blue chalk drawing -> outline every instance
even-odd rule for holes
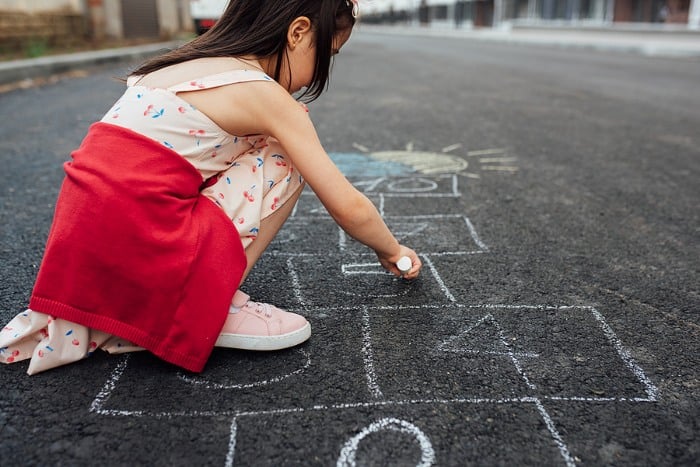
[[[415,169],[408,165],[402,163],[390,161],[379,161],[372,158],[368,155],[357,153],[350,153],[332,152],[328,154],[345,176],[401,176],[410,175],[415,173]]]

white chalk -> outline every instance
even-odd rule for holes
[[[412,262],[410,258],[406,256],[402,256],[397,262],[396,265],[399,270],[402,274],[408,273],[411,270],[412,266]]]

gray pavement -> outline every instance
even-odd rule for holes
[[[426,265],[421,278],[409,284],[380,273],[373,255],[340,232],[312,193],[305,192],[287,225],[257,265],[244,289],[253,296],[306,315],[314,329],[310,342],[285,352],[257,353],[216,349],[202,375],[184,373],[144,352],[126,357],[96,354],[82,362],[28,378],[25,363],[0,367],[0,459],[9,465],[319,465],[512,465],[691,466],[699,459],[700,358],[698,209],[700,165],[699,61],[691,57],[649,57],[635,53],[465,40],[461,38],[377,34],[366,30],[352,38],[335,63],[329,92],[309,107],[324,146],[356,186],[368,195],[400,238],[417,249]],[[3,159],[0,184],[0,319],[3,323],[24,308],[41,258],[65,161],[92,122],[101,117],[123,90],[124,63],[52,84],[0,94],[0,149]]]

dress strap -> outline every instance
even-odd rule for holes
[[[199,78],[168,87],[167,90],[174,93],[181,92],[194,91],[218,87],[242,82],[259,81],[272,81],[272,78],[262,71],[246,69],[238,69],[236,70],[231,70]]]

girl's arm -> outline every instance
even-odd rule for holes
[[[269,96],[272,100],[270,109],[275,111],[260,115],[266,131],[280,141],[295,166],[339,226],[352,237],[374,250],[384,268],[397,275],[401,274],[395,264],[403,256],[408,256],[411,260],[413,267],[403,276],[409,279],[417,277],[421,267],[421,262],[416,253],[411,249],[399,244],[386,225],[373,203],[350,183],[333,162],[323,148],[307,111],[285,92],[284,95]]]

